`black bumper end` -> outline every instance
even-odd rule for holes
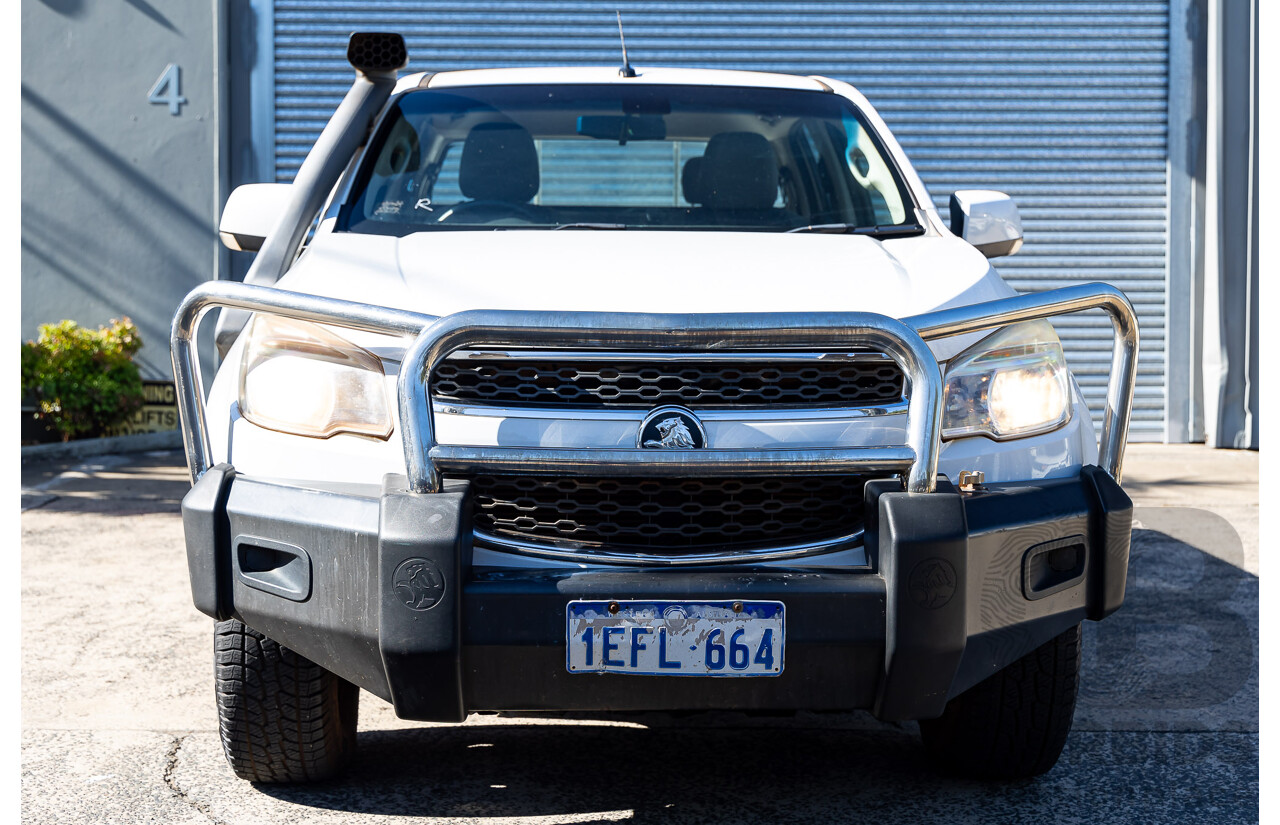
[[[392,701],[401,717],[437,721],[462,721],[466,716],[461,670],[463,583],[470,579],[471,508],[467,484],[453,484],[435,495],[416,495],[395,486],[391,476],[381,498],[378,550],[379,588],[378,613],[379,645]]]
[[[888,592],[884,671],[874,709],[877,716],[887,720],[936,718],[949,700],[1085,618],[1099,621],[1119,608],[1125,594],[1133,504],[1113,478],[1096,466],[1085,466],[1078,478],[992,485],[962,494],[941,476],[935,494],[902,493],[896,483],[879,482],[867,485],[868,546],[874,548]]]

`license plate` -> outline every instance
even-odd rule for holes
[[[782,672],[785,634],[784,606],[781,602],[732,600],[708,602],[636,601],[572,601],[567,606],[567,670],[572,673],[613,673],[725,677],[776,676]]]

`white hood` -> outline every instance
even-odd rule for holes
[[[880,241],[865,236],[806,234],[586,230],[549,231],[423,232],[403,238],[345,233],[321,233],[279,287],[442,315],[470,309],[505,309],[658,312],[868,311],[899,317],[1014,295],[975,249],[953,236],[928,236]],[[940,359],[950,357],[964,342],[958,340],[933,346]]]

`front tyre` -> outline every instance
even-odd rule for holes
[[[985,779],[1016,779],[1040,775],[1052,768],[1057,761],[1071,726],[1077,694],[1081,654],[1081,630],[1078,624],[950,701],[940,718],[919,722],[923,744],[935,764],[945,772]]]
[[[235,620],[218,622],[215,629],[216,691],[220,733],[226,759],[238,778],[261,783],[307,782],[331,778],[345,767],[355,749],[358,708],[358,687]]]

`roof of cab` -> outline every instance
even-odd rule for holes
[[[809,77],[749,71],[673,68],[648,68],[634,67],[635,77],[622,77],[617,66],[611,67],[572,67],[514,68],[447,71],[433,74],[429,82],[430,88],[494,85],[600,84],[639,85],[655,84],[782,88],[812,91],[831,91],[830,87],[821,80]],[[417,87],[428,73],[416,73],[400,78],[395,91],[404,91]]]

